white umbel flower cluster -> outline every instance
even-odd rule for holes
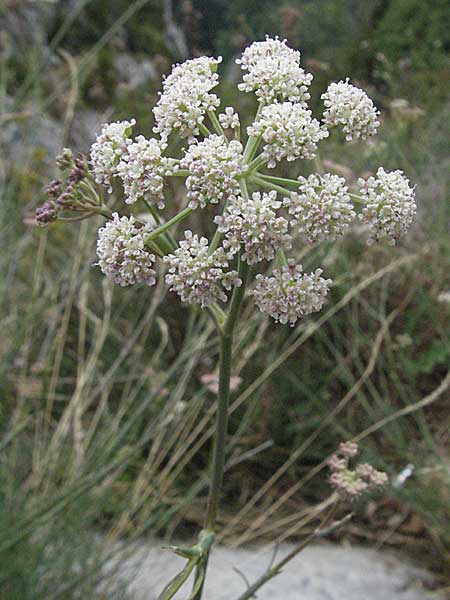
[[[323,120],[327,127],[341,126],[348,142],[355,138],[365,140],[371,136],[375,135],[379,124],[378,118],[379,112],[364,90],[350,84],[347,77],[346,82],[331,83],[321,97],[324,102],[325,108]]]
[[[242,146],[240,142],[234,140],[228,143],[223,136],[213,134],[201,141],[190,145],[180,163],[181,168],[189,170],[191,174],[186,179],[187,196],[189,201],[189,207],[194,209],[198,207],[204,208],[207,203],[222,203],[239,192],[238,178],[241,173]]]
[[[278,99],[304,103],[310,98],[308,87],[311,83],[313,76],[303,70],[300,66],[300,52],[288,47],[285,40],[273,39],[266,35],[266,40],[252,43],[235,62],[246,72],[243,76],[243,82],[238,85],[239,90],[246,92],[255,92],[259,101],[268,105]]]
[[[259,273],[256,277],[256,286],[250,293],[254,298],[256,304],[261,312],[268,314],[277,322],[284,324],[289,323],[292,327],[298,320],[313,312],[320,311],[333,280],[321,278],[322,270],[318,269],[312,274],[304,274],[301,265],[296,265],[294,260],[288,260],[288,266],[274,270],[271,276],[264,276]]]
[[[299,192],[292,192],[289,198],[285,198],[283,203],[293,217],[290,224],[297,228],[300,233],[305,234],[309,243],[314,244],[327,240],[333,240],[342,235],[356,217],[355,211],[350,199],[345,179],[336,175],[327,173],[323,175],[313,174],[306,178],[299,176]]]
[[[132,128],[136,122],[134,118],[130,121],[125,121],[109,123],[104,125],[100,134],[92,146],[90,152],[90,159],[91,169],[95,179],[98,184],[106,186],[111,193],[111,179],[118,174],[117,168],[120,162],[127,152],[129,146],[132,142],[130,136],[132,132]]]
[[[117,213],[113,213],[112,220],[107,222],[98,232],[97,248],[98,264],[105,275],[114,281],[114,283],[123,287],[139,283],[143,283],[150,286],[156,284],[155,273],[152,267],[156,257],[145,249],[145,237],[153,230],[149,224],[140,228],[136,226],[136,222],[133,216],[128,217],[124,216],[120,217]]]
[[[204,236],[200,238],[188,230],[185,234],[185,239],[179,243],[179,247],[175,252],[164,257],[164,261],[168,264],[169,271],[166,277],[166,281],[172,291],[176,292],[180,297],[182,301],[190,304],[199,303],[203,307],[207,306],[218,300],[226,302],[227,296],[224,290],[229,290],[234,286],[239,287],[242,283],[236,271],[223,271],[230,266],[225,252],[222,247],[210,253],[208,241]]]
[[[143,199],[159,208],[164,208],[164,198],[163,193],[164,177],[171,175],[178,168],[173,159],[161,156],[166,146],[161,141],[153,138],[149,139],[139,135],[134,142],[128,146],[127,150],[117,168],[117,173],[123,182],[125,195],[125,203],[132,204],[138,200]]]
[[[377,170],[376,177],[371,176],[366,180],[360,178],[358,182],[360,189],[361,195],[365,203],[362,211],[359,216],[362,222],[370,226],[371,232],[368,242],[370,244],[383,238],[388,238],[392,246],[408,231],[416,212],[416,205],[414,197],[414,188],[409,186],[409,181],[401,170],[387,172],[381,167]]]
[[[222,216],[214,217],[220,232],[225,234],[223,245],[231,256],[239,251],[243,247],[241,259],[251,265],[264,260],[272,260],[275,255],[275,251],[281,248],[291,248],[291,239],[288,233],[288,221],[283,217],[277,217],[275,211],[281,207],[281,202],[277,201],[275,191],[262,194],[258,192],[253,193],[251,198],[247,199],[238,196],[229,203]]]
[[[206,111],[215,109],[220,103],[219,99],[211,91],[219,82],[219,77],[217,73],[217,65],[221,62],[222,58],[200,57],[175,65],[169,76],[165,78],[159,100],[153,110],[156,124],[154,128],[154,133],[159,133],[165,142],[172,131],[177,130],[182,138],[191,138],[199,134],[198,124],[203,122]]]
[[[286,102],[271,104],[263,108],[257,120],[247,128],[248,136],[261,136],[265,144],[261,155],[268,161],[267,168],[274,168],[278,162],[286,158],[289,162],[299,158],[306,159],[313,159],[316,155],[318,142],[329,135],[327,130],[320,125],[319,121],[313,118],[311,111],[297,103]]]
[[[219,114],[218,118],[221,125],[224,129],[230,129],[230,128],[234,130],[240,128],[240,121],[238,113],[234,109],[233,107],[227,107],[224,109],[224,113]]]

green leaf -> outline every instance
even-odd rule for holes
[[[176,575],[169,583],[164,589],[158,598],[158,600],[168,600],[172,599],[176,592],[178,591],[188,578],[198,561],[198,557],[193,557],[195,558],[190,559],[181,572]]]
[[[189,600],[194,600],[195,597],[199,591],[202,585],[203,581],[205,577],[206,563],[203,559],[202,561],[198,567],[198,575],[191,593],[188,599]]]

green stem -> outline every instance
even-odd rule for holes
[[[204,136],[204,137],[208,137],[211,133],[204,123],[199,123],[197,124],[200,131]]]
[[[95,213],[90,212],[86,212],[82,214],[82,215],[74,217],[66,217],[58,216],[58,220],[60,221],[67,222],[77,222],[85,220],[93,216]]]
[[[268,159],[264,158],[262,154],[258,156],[248,165],[249,171],[256,171],[261,167],[265,165],[268,161]]]
[[[101,206],[103,207],[95,207],[89,208],[90,211],[101,215],[109,219],[111,218],[113,213],[110,209],[105,206]]]
[[[247,181],[243,179],[240,180],[240,185],[241,193],[244,199],[249,199],[249,195],[247,185]]]
[[[276,263],[277,263],[279,267],[283,267],[288,266],[288,261],[284,252],[282,249],[280,249],[276,251]]]
[[[272,176],[260,173],[252,173],[252,179],[257,178],[261,186],[263,181],[265,182],[265,187],[269,187],[268,183],[272,184],[273,189],[277,189],[284,192],[289,191],[279,186],[286,185],[291,185],[297,187],[299,186],[299,181],[280,177]],[[346,193],[353,199],[362,204],[365,204],[365,199],[359,195],[348,192]]]
[[[215,303],[208,306],[208,311],[213,320],[216,327],[218,333],[220,334],[223,328],[224,324],[226,320],[226,313]]]
[[[209,254],[212,254],[217,248],[218,247],[221,240],[222,235],[218,227],[217,227],[209,247]]]
[[[330,521],[336,512],[337,504],[331,506],[331,512],[325,518],[321,527],[308,536],[305,540],[301,542],[290,551],[285,557],[269,568],[251,585],[247,589],[237,600],[250,600],[256,597],[256,592],[267,582],[279,574],[286,565],[294,558],[303,551],[303,549],[317,537],[322,537],[331,533],[347,522],[351,518],[351,514],[323,529],[322,528],[326,523]]]
[[[283,185],[291,185],[295,187],[299,187],[299,182],[296,180],[279,177],[264,174],[260,173],[256,173],[255,175],[260,178],[273,183]]]
[[[159,215],[158,213],[152,205],[144,198],[143,200],[147,207],[149,212],[152,216],[155,222],[158,226],[161,224],[161,220]]]
[[[223,481],[225,458],[226,437],[228,426],[228,418],[232,357],[233,337],[244,295],[249,268],[247,264],[239,260],[238,272],[243,285],[234,288],[229,311],[220,336],[219,384],[214,443],[212,459],[212,473],[205,525],[206,530],[215,532],[217,516]],[[203,588],[203,583],[194,597],[194,600],[201,600]],[[207,565],[208,555],[205,559],[205,570]],[[196,576],[196,582],[200,575],[198,570]]]
[[[224,132],[222,127],[216,115],[215,111],[209,110],[208,109],[207,113],[210,120],[212,124],[214,129],[218,135],[220,135],[224,136]]]
[[[352,199],[356,200],[357,203],[364,204],[366,203],[366,200],[362,197],[356,194],[355,194],[348,192],[347,193]]]
[[[252,160],[258,148],[261,139],[261,135],[256,137],[249,137],[244,151],[243,160],[243,164],[249,164]]]
[[[258,176],[250,176],[250,181],[255,184],[269,189],[274,190],[285,196],[289,196],[292,190],[289,190],[278,185],[270,182],[263,179]]]
[[[145,238],[144,242],[147,244],[164,233],[176,224],[187,217],[194,209],[187,207],[181,211],[173,217],[153,231]]]
[[[183,177],[187,177],[191,174],[189,170],[187,169],[177,169],[179,170],[175,170],[169,175],[167,176],[174,177],[178,177],[176,176]]]
[[[154,241],[149,243],[149,248],[151,248],[160,258],[164,257],[167,252],[163,251],[158,244]]]
[[[243,160],[244,164],[248,164],[253,158],[257,150],[259,143],[261,139],[261,136],[249,136],[244,151]],[[257,120],[261,111],[263,107],[263,103],[259,103],[257,111],[255,117],[255,121]]]
[[[239,287],[235,287],[231,301],[228,315],[224,325],[221,337],[218,404],[216,418],[216,431],[213,454],[212,476],[206,521],[206,526],[208,530],[214,531],[223,479],[225,455],[225,442],[228,420],[228,408],[230,389],[233,335],[243,298],[244,298],[248,267],[247,263],[239,260],[239,275],[243,284]]]
[[[150,213],[158,226],[161,226],[161,220],[157,210],[147,201],[145,199],[144,201]],[[166,235],[161,237],[166,238],[167,243],[170,247],[170,250],[174,250],[178,245],[175,239],[169,230]]]
[[[218,247],[222,237],[222,233],[219,230],[219,225],[217,225],[216,229],[209,247],[209,254],[212,254],[217,248]],[[228,199],[227,199],[224,204],[223,209],[221,214],[223,215],[225,212],[228,203]]]
[[[89,202],[95,205],[99,205],[99,199],[98,194],[95,189],[91,186],[90,182],[86,179],[81,181],[78,184],[78,188],[84,190],[87,195],[88,196],[83,196],[88,199]]]

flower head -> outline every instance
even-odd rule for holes
[[[265,143],[262,154],[268,162],[267,167],[274,168],[278,162],[285,158],[290,161],[300,158],[305,159],[315,158],[318,142],[329,135],[327,130],[321,127],[320,123],[312,117],[312,113],[301,105],[289,102],[271,104],[263,108],[257,120],[246,129],[250,136],[261,136]]]
[[[217,65],[221,62],[221,58],[200,57],[175,65],[170,74],[163,82],[163,89],[157,104],[153,110],[156,124],[154,128],[154,133],[159,133],[165,142],[173,130],[177,130],[182,138],[190,138],[199,134],[198,125],[203,121],[206,111],[215,109],[220,103],[219,99],[211,91],[219,82],[219,77],[217,73]]]
[[[414,188],[410,187],[409,182],[401,170],[387,172],[381,167],[377,170],[376,177],[371,176],[366,181],[362,178],[358,180],[361,190],[361,194],[365,202],[360,218],[364,223],[370,226],[371,232],[368,242],[370,244],[383,238],[388,238],[392,246],[408,231],[416,212],[416,205],[414,197]]]
[[[169,271],[166,277],[166,281],[172,291],[176,292],[180,297],[182,301],[190,304],[198,303],[204,308],[217,300],[226,301],[227,297],[224,289],[229,290],[234,286],[240,286],[242,283],[236,271],[223,271],[230,266],[225,253],[222,247],[210,253],[208,241],[204,236],[200,238],[188,230],[185,234],[185,239],[179,243],[179,247],[175,252],[164,257],[164,261],[168,264]]]
[[[243,245],[242,260],[250,264],[254,264],[263,260],[272,260],[277,249],[290,246],[291,239],[288,233],[288,221],[283,217],[277,217],[275,210],[281,207],[281,202],[276,200],[276,191],[262,194],[258,192],[253,193],[251,198],[245,199],[239,196],[231,200],[228,204],[223,215],[215,218],[219,231],[225,234],[225,239],[223,243],[224,248],[228,250],[230,255],[236,254]]]
[[[213,134],[199,142],[194,143],[189,146],[180,164],[183,169],[187,169],[191,172],[186,181],[187,195],[190,208],[205,207],[207,203],[219,203],[238,193],[239,189],[238,177],[241,173],[242,145],[237,141],[226,142],[225,137]]]
[[[306,235],[309,242],[313,244],[326,240],[333,240],[344,233],[354,219],[356,215],[348,194],[345,179],[336,175],[328,174],[312,174],[308,178],[298,177],[299,187],[298,192],[292,192],[289,198],[285,199],[283,205],[289,209],[289,214],[293,216],[290,224],[296,227],[300,232]]]
[[[331,83],[326,92],[321,97],[324,101],[325,109],[323,117],[323,121],[327,127],[342,126],[347,142],[355,138],[364,140],[375,134],[379,124],[378,118],[379,112],[374,106],[372,101],[363,90],[350,84],[347,77],[346,82]]]
[[[35,220],[38,225],[44,226],[52,222],[57,220],[58,216],[59,208],[57,204],[52,200],[48,200],[43,204],[36,209],[35,214]]]
[[[377,470],[368,463],[359,464],[353,469],[349,468],[350,460],[356,456],[359,452],[357,443],[352,442],[345,442],[340,444],[338,451],[331,456],[328,460],[328,465],[331,471],[330,480],[331,485],[335,488],[339,495],[345,499],[353,499],[365,493],[383,486],[387,483],[388,479],[387,475],[383,472]]]
[[[159,140],[153,138],[148,140],[139,135],[134,142],[128,146],[127,151],[123,156],[117,167],[117,174],[123,181],[125,196],[125,202],[131,204],[140,199],[144,199],[160,208],[164,208],[163,185],[165,176],[172,174],[176,167],[173,160],[162,156],[165,145]]]
[[[140,283],[144,283],[150,286],[156,284],[155,273],[152,267],[156,257],[145,249],[145,237],[153,228],[149,225],[139,228],[133,216],[128,217],[124,216],[120,217],[117,213],[113,213],[113,218],[98,230],[97,253],[99,260],[98,264],[105,275],[122,287]]]
[[[254,91],[260,102],[269,104],[278,99],[304,103],[311,97],[307,90],[313,78],[311,74],[305,72],[300,66],[300,52],[288,47],[285,40],[273,39],[266,35],[266,40],[252,43],[235,62],[246,72],[243,76],[243,82],[238,85],[239,90],[246,92]]]
[[[317,269],[314,273],[308,274],[303,273],[302,265],[296,265],[293,260],[288,260],[288,266],[274,270],[271,276],[264,276],[259,273],[256,277],[256,286],[251,292],[260,311],[269,314],[274,320],[283,324],[290,323],[292,327],[299,318],[303,318],[310,313],[320,311],[333,281],[321,277],[322,269]]]
[[[129,121],[115,122],[104,125],[100,134],[92,146],[90,152],[90,161],[95,180],[98,183],[108,187],[110,192],[112,191],[111,184],[111,178],[117,175],[117,167],[132,141],[130,137],[135,120]]]
[[[64,171],[73,167],[74,163],[74,158],[73,151],[69,148],[65,147],[55,159],[56,165],[60,171]]]

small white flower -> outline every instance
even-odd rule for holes
[[[298,177],[299,187],[298,192],[292,192],[289,198],[284,199],[283,205],[289,209],[289,214],[293,216],[290,224],[296,227],[300,233],[305,234],[309,242],[313,244],[327,240],[333,240],[342,235],[352,222],[356,215],[348,193],[348,189],[344,178],[329,173],[323,175],[313,174],[307,178]]]
[[[318,269],[312,274],[304,274],[301,265],[295,265],[294,260],[288,260],[288,266],[274,270],[271,276],[264,276],[259,273],[256,277],[256,286],[251,292],[260,311],[269,314],[274,320],[283,324],[290,323],[292,327],[299,318],[303,318],[310,313],[320,311],[333,280],[321,278],[322,270]]]
[[[219,114],[218,118],[221,125],[224,129],[236,129],[240,127],[239,115],[235,112],[233,107],[226,107],[223,114]]]
[[[172,291],[176,292],[180,297],[182,301],[190,304],[197,303],[204,307],[218,300],[226,302],[227,296],[224,290],[229,290],[234,286],[239,287],[242,283],[236,271],[223,271],[230,265],[223,248],[217,249],[210,254],[208,240],[195,234],[188,230],[185,234],[185,239],[179,243],[179,247],[175,252],[164,257],[164,261],[169,265],[169,271],[166,277],[166,281]]]
[[[392,246],[407,232],[414,218],[416,211],[416,205],[414,197],[414,188],[409,186],[409,181],[400,169],[388,173],[381,167],[377,170],[376,177],[371,176],[366,180],[360,178],[358,181],[365,204],[359,216],[363,223],[370,226],[371,232],[368,242],[370,244],[383,238],[388,238]]]
[[[321,127],[320,122],[312,118],[312,113],[300,104],[294,104],[289,102],[271,104],[263,108],[258,118],[247,130],[249,136],[261,136],[265,143],[262,154],[268,162],[267,167],[274,168],[278,162],[285,158],[290,162],[298,158],[311,159],[316,156],[318,142],[329,135],[327,130]]]
[[[277,36],[274,40],[266,35],[266,40],[252,43],[243,53],[240,59],[235,60],[243,71],[248,71],[243,76],[243,82],[238,85],[239,90],[246,92],[254,91],[260,102],[267,104],[271,103],[278,99],[304,103],[310,98],[308,87],[311,83],[313,76],[303,70],[300,66],[300,52],[287,47],[286,40],[280,41]]]
[[[159,133],[165,142],[173,130],[177,130],[182,138],[191,138],[199,134],[198,124],[203,122],[206,111],[216,109],[220,102],[216,95],[210,92],[219,82],[219,77],[217,73],[217,65],[221,62],[221,58],[200,57],[175,65],[169,76],[165,78],[158,102],[153,110],[156,124],[154,128],[154,133]]]
[[[347,142],[355,138],[364,140],[375,134],[379,125],[378,117],[379,113],[372,101],[363,90],[350,84],[347,77],[346,82],[340,81],[329,85],[327,91],[320,96],[324,101],[325,109],[323,117],[323,121],[327,127],[342,126]]]
[[[117,167],[117,172],[123,182],[125,195],[125,202],[129,204],[133,203],[140,199],[144,199],[160,208],[164,208],[164,200],[163,193],[164,177],[172,174],[177,168],[173,160],[162,156],[165,145],[159,140],[153,138],[148,140],[139,135],[134,142],[128,146],[127,151],[123,156]]]
[[[223,136],[213,134],[200,142],[196,142],[190,145],[180,163],[181,168],[189,170],[191,174],[186,179],[187,196],[190,208],[205,207],[207,203],[220,203],[239,192],[239,185],[238,178],[241,173],[242,145],[235,140],[228,143]]]
[[[288,221],[283,217],[277,217],[275,210],[281,207],[281,202],[276,200],[276,191],[266,193],[254,192],[251,198],[245,199],[239,196],[232,199],[228,204],[223,215],[214,217],[220,232],[225,234],[224,248],[228,250],[231,256],[239,251],[242,244],[244,252],[240,258],[249,264],[254,264],[263,260],[272,260],[275,255],[275,251],[283,247],[290,248],[291,239],[288,233]]]
[[[117,213],[113,213],[112,220],[107,222],[98,232],[97,253],[99,260],[98,264],[105,275],[119,285],[123,287],[139,283],[143,283],[150,286],[156,284],[155,273],[152,267],[156,257],[145,248],[145,237],[153,230],[149,224],[144,227],[137,227],[133,216],[128,217],[124,216],[120,217]]]
[[[128,152],[128,146],[133,142],[130,138],[131,132],[136,122],[133,118],[131,121],[114,122],[104,125],[100,134],[92,146],[90,152],[90,161],[95,180],[98,183],[107,187],[110,193],[112,191],[111,184],[111,178],[117,175],[117,168],[119,163],[122,158]]]

